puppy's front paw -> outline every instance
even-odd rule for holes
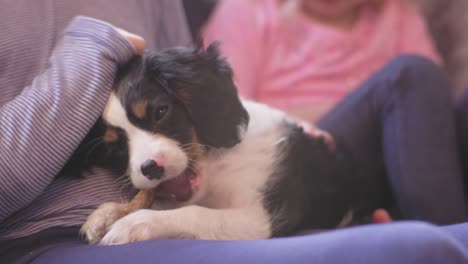
[[[165,229],[157,219],[157,216],[159,212],[151,210],[142,209],[132,213],[115,222],[105,236],[101,240],[100,244],[109,245],[114,245],[146,240],[165,237],[161,232]]]
[[[125,204],[111,203],[104,203],[95,210],[88,218],[86,222],[81,229],[81,233],[85,235],[89,243],[97,243],[101,241],[101,240],[109,229],[111,225],[128,213],[127,212]]]

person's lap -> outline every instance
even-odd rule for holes
[[[379,263],[383,264],[388,263],[466,263],[468,259],[468,245],[463,243],[452,236],[453,232],[459,233],[463,232],[468,238],[468,224],[458,226],[446,231],[441,228],[418,222],[405,222],[391,224],[373,225],[346,229],[318,234],[295,237],[252,241],[208,241],[186,240],[152,240],[123,245],[110,246],[88,245],[78,241],[58,245],[44,252],[35,258],[31,263],[37,264],[74,263],[110,263],[114,264],[125,263],[222,263],[226,264],[233,263]]]

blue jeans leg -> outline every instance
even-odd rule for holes
[[[439,224],[447,224],[465,221],[466,217],[461,168],[458,157],[453,109],[450,93],[450,83],[442,70],[430,61],[416,56],[408,55],[395,58],[348,96],[329,113],[319,121],[319,126],[329,131],[340,142],[350,150],[360,169],[356,180],[369,184],[369,199],[383,199],[383,195],[388,195],[380,183],[388,181],[403,218],[424,220]]]

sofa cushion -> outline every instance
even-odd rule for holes
[[[446,68],[454,83],[454,95],[457,96],[463,91],[468,84],[468,16],[465,15],[468,10],[468,1],[464,0],[411,0],[418,4],[427,19],[430,31],[433,37],[435,43],[445,62]]]

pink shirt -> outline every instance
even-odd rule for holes
[[[350,31],[339,30],[313,21],[299,11],[290,16],[283,15],[277,0],[221,0],[214,14],[204,30],[205,44],[218,39],[222,42],[221,49],[232,65],[241,96],[280,108],[307,120],[313,120],[326,111],[397,54],[408,53],[418,54],[431,58],[436,62],[441,62],[432,43],[423,18],[414,7],[399,0],[385,0],[383,6],[378,10],[365,6],[360,10],[357,22]]]

